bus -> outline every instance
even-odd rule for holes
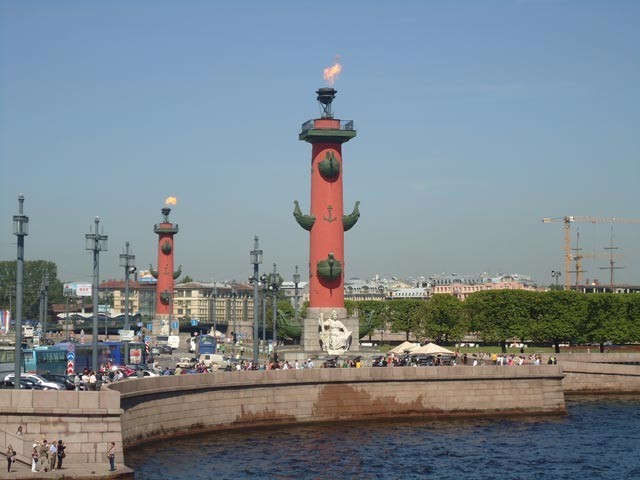
[[[23,371],[37,374],[50,373],[60,375],[66,375],[67,359],[67,350],[57,347],[45,346],[28,349],[23,349]]]
[[[146,347],[144,343],[140,342],[129,342],[129,358],[125,359],[125,342],[107,341],[105,342],[98,342],[98,364],[101,366],[109,362],[113,365],[145,365],[147,360]],[[93,370],[92,359],[93,349],[91,344],[74,344],[73,348],[75,353],[74,370],[75,373],[81,373],[86,368]],[[62,342],[56,345],[66,350],[68,347],[68,342]]]
[[[4,380],[5,376],[12,373],[15,373],[15,347],[7,345],[0,345],[0,381]]]
[[[216,353],[217,349],[217,342],[215,337],[210,335],[203,335],[196,337],[197,346],[196,353],[196,358],[203,354],[212,354]]]

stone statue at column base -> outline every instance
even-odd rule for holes
[[[340,355],[350,349],[352,341],[352,332],[348,330],[342,322],[338,319],[335,309],[331,314],[330,318],[325,320],[322,312],[320,313],[319,320],[319,337],[322,350],[331,355]]]

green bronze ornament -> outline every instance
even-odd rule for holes
[[[168,240],[164,240],[166,241],[161,245],[161,250],[165,255],[169,255],[171,253],[172,249],[170,242]]]
[[[162,304],[167,305],[170,303],[171,299],[171,294],[169,291],[165,290],[160,293],[160,300]]]
[[[332,281],[337,280],[341,278],[342,270],[342,266],[339,260],[335,259],[333,253],[328,253],[328,259],[317,262],[317,275],[322,279],[328,281]]]
[[[149,269],[152,276],[156,279],[158,278],[158,271],[153,269],[152,265],[150,263],[149,267],[150,267]]]
[[[331,151],[326,153],[326,158],[322,161],[318,163],[318,169],[323,178],[330,181],[337,179],[340,173],[340,165],[339,161],[335,157],[333,151]]]
[[[182,273],[182,266],[180,265],[177,271],[173,272],[173,279],[176,280],[179,278]]]
[[[343,215],[343,231],[347,231],[353,227],[357,222],[360,216],[359,207],[360,201],[356,201],[354,208],[352,213],[347,215]]]
[[[294,210],[293,214],[298,224],[304,229],[310,232],[316,220],[316,217],[312,215],[303,215],[298,203],[297,199],[294,203]]]

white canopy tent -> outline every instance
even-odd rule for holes
[[[410,354],[425,354],[436,355],[440,354],[449,355],[454,355],[455,353],[449,350],[434,343],[429,343],[425,345],[416,349],[411,350]]]
[[[388,353],[398,354],[402,354],[407,352],[411,352],[415,349],[420,347],[421,346],[417,343],[406,341],[401,344],[397,346],[390,350],[389,351]]]

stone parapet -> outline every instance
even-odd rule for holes
[[[122,464],[122,445],[120,395],[117,391],[104,390],[100,392],[16,390],[0,390],[0,440],[4,445],[11,443],[16,451],[19,460],[27,463],[31,463],[31,452],[33,444],[45,438],[50,442],[61,439],[67,445],[65,465],[109,464],[106,455],[108,441],[115,441],[117,451],[116,460]],[[18,434],[19,427],[22,427],[22,434]]]
[[[565,412],[561,367],[555,366],[486,367],[460,367],[322,369],[243,372],[220,372],[211,374],[148,378],[114,384],[109,387],[122,393],[123,420],[122,435],[126,446],[160,437],[210,430],[315,422],[328,422],[391,417],[518,414],[555,414]]]
[[[566,393],[640,393],[640,366],[636,365],[624,365],[601,363],[591,363],[563,361],[562,366],[565,373],[565,377],[563,381],[563,388]]]

